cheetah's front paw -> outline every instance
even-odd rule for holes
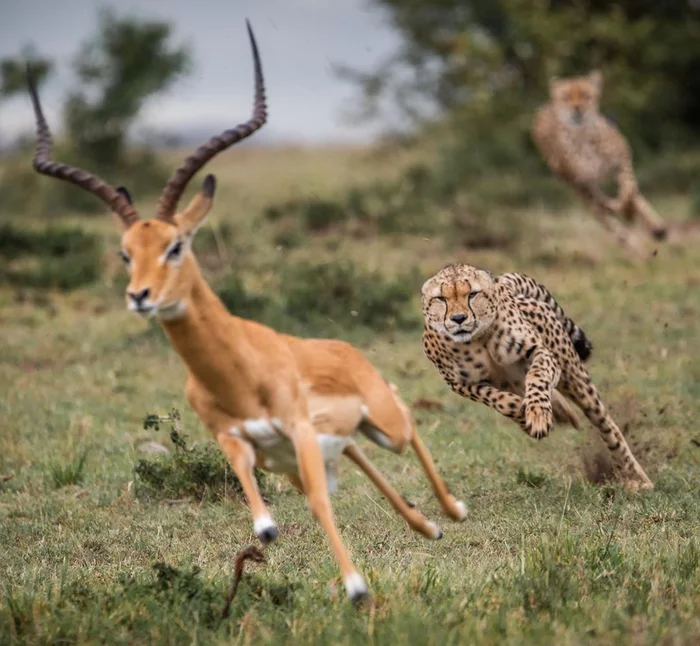
[[[538,402],[531,403],[525,402],[525,431],[532,437],[536,439],[541,439],[549,435],[553,424],[553,416],[551,404]]]
[[[623,485],[628,491],[633,492],[645,491],[654,489],[654,486],[651,480],[645,474],[635,477],[625,478],[621,481]]]

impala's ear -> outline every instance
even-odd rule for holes
[[[191,201],[183,211],[175,215],[175,222],[181,235],[185,236],[189,236],[193,235],[202,222],[212,206],[216,183],[214,175],[210,174],[205,177],[200,191]]]

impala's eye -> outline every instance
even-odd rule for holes
[[[130,264],[130,258],[128,254],[123,250],[119,250],[119,254],[121,258],[126,264]]]
[[[166,259],[171,260],[177,259],[180,255],[182,251],[183,247],[183,243],[180,239],[176,242],[170,248],[166,254]]]

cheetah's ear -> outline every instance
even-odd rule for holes
[[[429,290],[432,283],[434,277],[430,278],[424,282],[421,288],[421,295],[426,295]]]
[[[600,92],[602,88],[603,76],[601,70],[592,70],[588,75],[588,79],[591,84]]]
[[[483,282],[485,286],[492,284],[494,281],[495,277],[493,273],[487,270],[479,270],[479,277]]]

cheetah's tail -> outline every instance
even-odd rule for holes
[[[578,355],[584,362],[590,357],[593,347],[591,342],[580,327],[575,326],[575,330],[569,334]]]

